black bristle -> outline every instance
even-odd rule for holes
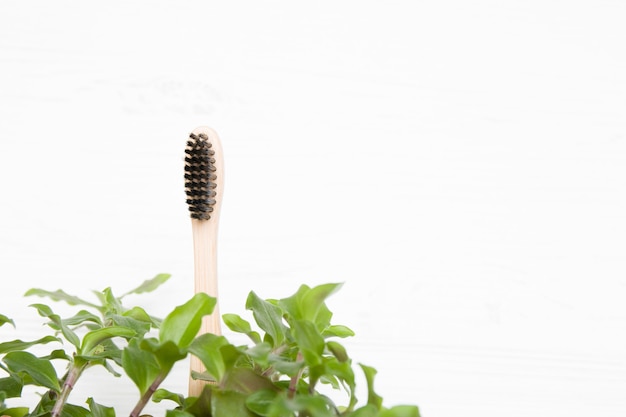
[[[214,189],[218,186],[214,181],[218,178],[214,172],[216,171],[214,155],[215,151],[211,149],[212,145],[208,140],[208,136],[203,133],[198,135],[191,133],[185,151],[185,190],[191,218],[195,219],[206,220],[210,219],[210,213],[214,210],[213,207],[216,203],[215,197],[217,193]]]

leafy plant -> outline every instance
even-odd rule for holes
[[[197,294],[160,320],[137,306],[128,308],[123,305],[125,295],[151,292],[169,279],[169,275],[161,274],[117,298],[109,288],[96,293],[98,303],[93,303],[59,290],[53,292],[40,289],[29,290],[25,295],[43,297],[82,308],[71,317],[62,318],[47,304],[31,304],[53,332],[33,341],[12,340],[0,343],[0,368],[5,374],[0,380],[0,415],[14,417],[115,417],[115,408],[95,403],[92,397],[86,399],[87,407],[69,403],[70,394],[87,368],[101,365],[116,378],[124,374],[131,379],[139,390],[138,401],[129,416],[138,417],[149,401],[173,403],[166,412],[166,417],[336,417],[420,417],[416,406],[384,407],[382,398],[374,391],[375,368],[360,364],[358,372],[363,372],[367,385],[367,398],[362,405],[357,398],[355,369],[345,347],[337,340],[355,335],[348,327],[331,323],[332,313],[326,305],[326,299],[340,288],[341,284],[328,284],[311,287],[303,285],[292,296],[281,299],[264,299],[251,291],[244,306],[252,313],[254,325],[237,314],[224,314],[222,320],[231,331],[245,335],[252,342],[247,345],[232,344],[226,337],[212,334],[197,335],[203,317],[212,313],[217,300],[205,294]],[[207,382],[199,397],[189,397],[160,388],[175,364],[191,355],[198,357],[207,370],[191,376]],[[22,388],[29,384],[45,390],[35,407],[7,406],[6,399],[22,399]],[[323,386],[344,392],[345,404],[338,404],[319,389]],[[54,361],[66,362],[66,372],[59,378]],[[0,314],[0,326],[16,324],[8,317]],[[47,348],[46,355],[33,353]]]

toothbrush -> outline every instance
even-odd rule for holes
[[[213,297],[218,298],[217,268],[217,237],[220,209],[223,192],[224,176],[222,148],[218,135],[213,129],[206,127],[198,127],[190,134],[185,151],[185,190],[191,218],[194,253],[194,293],[204,292]],[[212,314],[204,317],[199,334],[212,333],[221,336],[221,328],[218,304]],[[197,380],[190,377],[189,386],[189,396],[199,396],[206,382],[201,380]],[[204,372],[204,367],[199,359],[192,355],[190,366],[191,373],[198,372]]]

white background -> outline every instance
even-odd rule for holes
[[[162,271],[174,276],[159,292],[131,300],[164,314],[192,295],[191,229],[183,194],[182,161],[186,134],[198,125],[210,125],[220,133],[225,151],[226,187],[220,226],[219,269],[222,312],[245,314],[244,301],[250,289],[265,297],[286,297],[302,283],[345,282],[343,290],[328,301],[338,323],[350,325],[358,335],[345,343],[355,360],[378,368],[377,388],[387,404],[416,403],[426,417],[491,416],[624,416],[626,411],[626,80],[626,4],[617,0],[447,1],[187,2],[3,2],[0,6],[0,260],[3,312],[17,320],[17,330],[2,326],[0,339],[29,338],[40,332],[41,322],[22,295],[30,287],[62,288],[85,297],[109,285],[120,294]],[[70,399],[79,404],[89,395],[108,405],[117,404],[118,416],[128,413],[137,395],[127,380],[113,380],[102,370],[92,369]],[[186,392],[186,369],[182,366],[166,388]],[[101,392],[83,388],[96,382]]]

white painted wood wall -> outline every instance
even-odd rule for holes
[[[626,148],[626,3],[615,1],[446,1],[199,2],[115,1],[100,3],[73,1],[0,3],[0,265],[3,313],[17,320],[18,329],[0,328],[0,339],[33,337],[40,329],[40,320],[21,295],[30,287],[63,288],[84,296],[110,285],[120,293],[162,271],[175,275],[161,291],[145,297],[144,305],[164,314],[192,295],[191,232],[183,194],[182,157],[186,133],[198,125],[210,125],[220,133],[225,148],[226,188],[220,229],[219,266],[222,312],[244,313],[244,299],[251,288],[264,297],[287,296],[301,283],[346,282],[343,290],[329,301],[337,322],[351,325],[358,335],[346,343],[355,360],[378,368],[377,388],[388,404],[417,403],[425,417],[495,416],[626,416]],[[84,379],[103,388],[95,400],[107,404],[117,403],[120,416],[131,409],[136,393],[128,380],[113,380],[95,368]],[[180,369],[168,389],[186,391],[185,366]],[[94,393],[78,386],[72,402]]]

